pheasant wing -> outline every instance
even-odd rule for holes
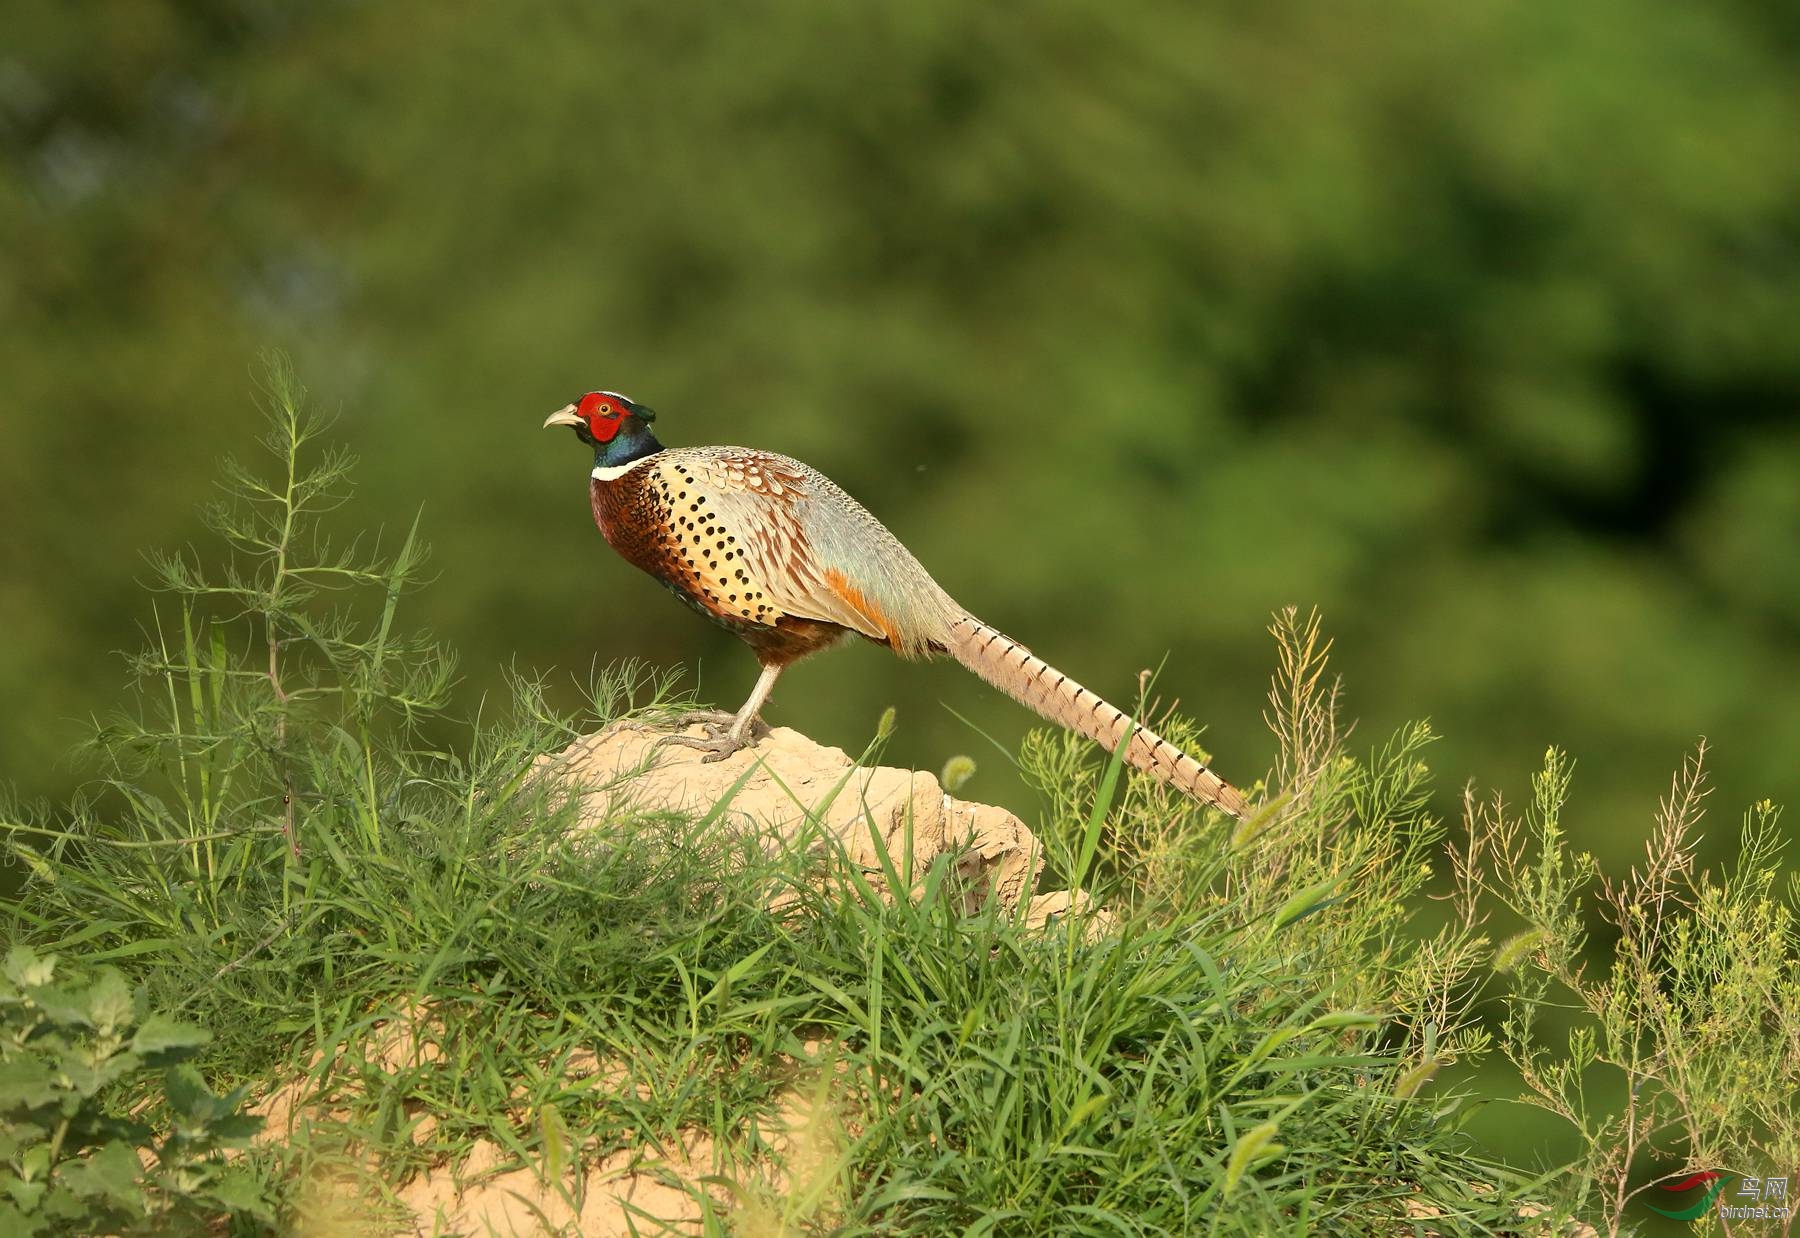
[[[934,637],[949,599],[897,539],[855,500],[815,470],[785,456],[739,448],[706,448],[667,453],[690,497],[683,518],[698,520],[708,508],[732,559],[721,561],[729,594],[740,594],[728,617],[774,623],[774,618],[755,619],[760,605],[771,605],[783,615],[835,623],[907,654],[920,652]]]

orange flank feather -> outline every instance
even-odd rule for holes
[[[881,609],[870,600],[864,592],[849,581],[842,571],[832,568],[822,573],[825,582],[835,595],[882,634],[892,648],[899,650],[901,639],[897,628]]]

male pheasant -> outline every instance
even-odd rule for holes
[[[1198,762],[956,604],[887,528],[832,481],[808,466],[782,455],[738,447],[664,448],[649,430],[654,411],[615,392],[595,390],[550,415],[544,426],[568,426],[595,452],[590,485],[592,515],[609,544],[627,561],[654,577],[696,610],[734,632],[753,649],[763,668],[755,687],[739,712],[695,715],[708,724],[708,739],[676,736],[666,741],[700,748],[714,761],[752,742],[759,713],[784,667],[853,633],[908,657],[944,653],[1047,719],[1089,738],[1110,752],[1126,741],[1124,761],[1205,803],[1242,818],[1246,807],[1242,794]]]

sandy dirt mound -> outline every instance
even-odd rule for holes
[[[578,740],[561,753],[539,757],[535,772],[581,794],[581,823],[592,828],[619,807],[701,814],[730,795],[729,816],[771,831],[791,843],[806,835],[814,819],[841,843],[849,859],[871,873],[882,871],[879,846],[898,867],[906,852],[905,832],[910,821],[913,871],[921,875],[938,855],[952,854],[972,908],[990,893],[1007,907],[1026,902],[1038,919],[1069,909],[1067,893],[1031,897],[1041,854],[1036,838],[1020,819],[1004,808],[961,800],[947,793],[930,773],[886,766],[858,767],[842,750],[826,747],[789,728],[776,728],[758,743],[718,762],[705,762],[700,751],[673,745],[657,747],[667,732],[627,721]],[[703,732],[696,726],[685,733],[699,737]]]
[[[521,1159],[490,1139],[477,1139],[458,1157],[432,1165],[398,1183],[387,1182],[366,1147],[348,1163],[326,1161],[308,1170],[299,1188],[293,1231],[302,1238],[338,1238],[349,1235],[578,1235],[584,1237],[702,1233],[707,1210],[716,1218],[729,1218],[734,1232],[755,1235],[789,1233],[798,1218],[827,1225],[840,1212],[841,1168],[851,1140],[843,1109],[858,1086],[821,1041],[806,1041],[806,1061],[783,1059],[795,1082],[778,1096],[774,1112],[754,1118],[761,1152],[746,1154],[748,1130],[734,1130],[724,1145],[710,1132],[685,1127],[672,1139],[637,1139],[624,1131],[624,1146],[598,1155],[575,1146],[562,1146],[554,1161]],[[440,1063],[431,1010],[414,1007],[381,1021],[330,1062],[317,1058],[306,1076],[290,1079],[249,1109],[267,1123],[258,1142],[281,1142],[305,1133],[358,1146],[349,1100],[365,1070],[416,1070]],[[579,1052],[565,1064],[569,1075],[615,1089],[631,1086],[625,1064]],[[432,1115],[409,1107],[409,1136],[424,1145],[438,1123]]]
[[[708,1132],[684,1129],[675,1140],[636,1141],[600,1156],[569,1149],[567,1165],[524,1164],[494,1141],[479,1140],[453,1162],[439,1163],[383,1188],[370,1165],[361,1173],[319,1174],[303,1186],[298,1231],[313,1236],[360,1233],[577,1234],[588,1236],[701,1232],[706,1207],[744,1234],[789,1232],[796,1214],[817,1222],[832,1215],[846,1135],[841,1091],[809,1085],[784,1095],[777,1114],[760,1134],[764,1152],[747,1162],[737,1147],[720,1147]],[[698,816],[730,797],[721,826],[750,825],[773,845],[820,845],[820,827],[872,876],[882,872],[882,852],[900,870],[910,847],[913,873],[922,875],[939,856],[951,856],[970,910],[991,896],[1037,924],[1088,908],[1081,892],[1032,893],[1041,867],[1038,840],[1006,809],[953,798],[931,774],[891,767],[859,767],[845,754],[783,727],[723,761],[705,763],[698,751],[656,744],[667,732],[628,722],[608,727],[534,763],[533,773],[580,800],[577,829],[595,829],[617,811],[671,811]],[[253,1110],[267,1119],[264,1140],[290,1140],[304,1128],[347,1127],[349,1095],[368,1074],[435,1068],[444,1059],[432,1010],[407,1006],[375,1024],[329,1063],[317,1058],[308,1073],[272,1089]],[[586,1057],[568,1070],[624,1087],[624,1067]],[[415,1144],[426,1145],[437,1119],[408,1105],[407,1128]]]
[[[415,1177],[399,1193],[400,1201],[414,1214],[419,1234],[454,1233],[521,1235],[574,1232],[589,1238],[611,1238],[615,1235],[700,1232],[701,1208],[692,1193],[670,1182],[696,1183],[711,1172],[714,1150],[711,1139],[694,1132],[661,1158],[646,1160],[636,1151],[620,1151],[599,1160],[557,1187],[546,1184],[537,1170],[523,1166],[495,1172],[510,1159],[496,1143],[478,1140],[460,1165],[433,1169]]]
[[[843,1135],[836,1093],[818,1082],[831,1077],[789,1061],[797,1080],[811,1078],[811,1086],[783,1092],[775,1113],[759,1122],[763,1142],[772,1152],[747,1160],[702,1130],[683,1129],[674,1140],[626,1139],[628,1146],[597,1156],[571,1146],[562,1151],[563,1164],[521,1160],[490,1139],[478,1139],[458,1158],[430,1166],[399,1184],[382,1187],[379,1171],[365,1149],[361,1163],[313,1169],[301,1184],[294,1231],[306,1238],[347,1235],[573,1235],[684,1234],[701,1232],[706,1200],[716,1216],[777,1220],[757,1232],[779,1232],[778,1213],[800,1202],[812,1216],[832,1208]],[[305,1133],[357,1143],[350,1100],[370,1071],[390,1073],[431,1068],[444,1059],[436,1039],[438,1023],[429,1007],[406,1006],[347,1044],[329,1062],[316,1055],[308,1072],[271,1090],[248,1110],[266,1121],[258,1142],[281,1142]],[[582,1052],[566,1062],[567,1075],[614,1089],[629,1086],[626,1066]],[[438,1122],[432,1115],[408,1106],[408,1134],[416,1144],[426,1144]],[[820,1053],[819,1043],[808,1041],[808,1054]]]

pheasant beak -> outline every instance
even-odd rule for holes
[[[577,412],[577,406],[571,403],[551,414],[543,424],[544,428],[559,426],[581,427],[585,424]]]

